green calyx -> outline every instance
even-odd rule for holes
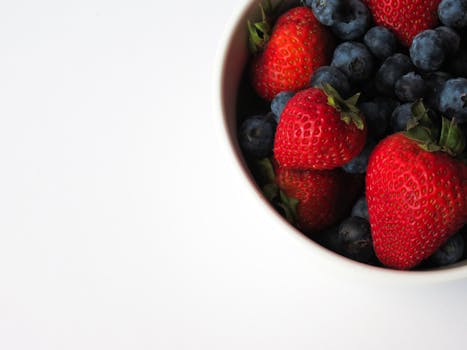
[[[274,204],[278,208],[280,208],[284,216],[292,225],[296,225],[297,217],[297,206],[300,202],[296,198],[288,197],[279,187],[275,182],[275,175],[274,168],[270,159],[265,157],[264,159],[258,160],[255,165],[256,169],[259,173],[259,180],[263,193],[270,203]]]
[[[412,119],[408,122],[405,134],[407,137],[417,142],[421,148],[429,152],[435,152],[440,151],[445,152],[454,157],[460,156],[464,152],[466,145],[466,141],[461,129],[460,129],[455,121],[442,117],[441,131],[436,127],[430,117],[428,111],[421,100],[414,103],[412,107]]]
[[[284,1],[280,1],[276,6],[273,6],[270,0],[266,0],[259,5],[261,17],[260,21],[254,22],[248,20],[247,24],[249,36],[249,49],[252,54],[256,54],[264,50],[270,38],[271,32],[271,24],[275,18],[279,9],[283,2]]]
[[[328,98],[328,104],[333,107],[341,113],[341,120],[348,124],[353,123],[359,130],[363,130],[365,126],[362,116],[359,109],[357,105],[360,95],[359,93],[347,99],[342,98],[338,92],[329,84],[325,84],[322,88]]]

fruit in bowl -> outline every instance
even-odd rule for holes
[[[464,241],[467,237],[467,163],[466,159],[467,109],[467,79],[459,57],[465,57],[467,41],[463,36],[467,23],[459,19],[467,16],[467,10],[462,1],[405,1],[309,0],[275,7],[268,1],[259,4],[260,21],[247,21],[250,53],[238,92],[237,135],[243,156],[258,186],[276,211],[304,234],[329,249],[358,262],[399,270],[430,269],[454,264],[465,258]],[[451,2],[459,11],[448,11]]]

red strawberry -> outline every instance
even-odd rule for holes
[[[375,23],[393,30],[403,44],[408,47],[410,46],[414,37],[419,33],[425,30],[435,27],[438,22],[437,9],[441,0],[364,0],[373,15]]]
[[[268,38],[265,30],[261,31],[261,37],[258,33],[259,28],[267,28],[266,22],[260,22],[254,25],[249,22],[250,34],[250,41],[254,47],[265,46],[264,51],[258,54],[252,61],[251,74],[252,84],[258,95],[267,100],[272,100],[275,95],[283,91],[296,91],[309,86],[310,79],[314,71],[321,66],[329,64],[333,49],[332,38],[328,30],[318,22],[310,8],[306,7],[295,7],[279,17],[273,30],[271,36],[266,44],[262,43],[262,36]]]
[[[287,104],[281,115],[275,137],[274,154],[280,166],[298,169],[312,169],[319,170],[332,169],[342,166],[358,155],[362,150],[365,144],[367,128],[363,117],[356,106],[359,95],[354,96],[347,100],[343,100],[331,86],[327,85],[324,89],[311,88],[298,92]]]
[[[366,180],[366,193],[375,251],[380,261],[387,266],[399,269],[409,269],[417,265],[436,251],[449,237],[457,232],[467,221],[467,166],[444,151],[454,154],[461,152],[465,146],[460,130],[448,121],[444,120],[440,143],[436,144],[433,134],[426,126],[421,125],[413,127],[406,133],[399,133],[389,136],[376,147],[370,158]],[[421,108],[419,104],[416,108]]]
[[[349,214],[352,204],[355,200],[359,190],[359,180],[344,172],[340,169],[320,171],[308,170],[303,171],[280,167],[276,169],[276,183],[282,191],[287,197],[296,199],[295,218],[296,223],[299,228],[307,232],[320,231],[329,227],[337,223],[347,215]]]

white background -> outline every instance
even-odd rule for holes
[[[308,247],[284,230],[277,230],[277,221],[270,220],[270,212],[245,185],[219,147],[219,137],[212,109],[212,77],[216,53],[226,23],[241,1],[74,0],[57,1],[0,1],[0,350],[129,349],[458,349],[467,347],[467,281],[435,286],[403,287],[369,284],[360,279],[343,278],[316,264]]]

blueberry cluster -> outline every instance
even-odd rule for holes
[[[438,11],[441,26],[421,32],[414,38],[410,48],[404,48],[391,30],[381,26],[374,26],[369,10],[361,0],[306,0],[305,5],[311,7],[317,19],[324,25],[330,27],[338,40],[330,65],[318,68],[310,78],[310,87],[321,87],[330,83],[345,99],[360,92],[359,109],[365,117],[368,129],[367,144],[362,153],[344,166],[344,171],[353,174],[365,174],[371,153],[380,140],[390,134],[406,130],[408,122],[412,117],[412,108],[415,102],[422,100],[433,122],[441,122],[441,116],[456,120],[467,132],[467,34],[467,4],[467,0],[441,0]],[[373,249],[366,199],[363,195],[356,203],[349,217],[337,227],[332,228],[324,236],[323,245],[352,259],[365,263],[378,264]],[[274,98],[267,113],[246,118],[239,127],[239,139],[240,145],[248,157],[258,158],[272,156],[275,129],[285,106],[294,95],[293,91],[283,91]],[[442,266],[454,263],[464,257],[464,241],[467,237],[465,230],[450,239],[426,262],[426,266]]]

